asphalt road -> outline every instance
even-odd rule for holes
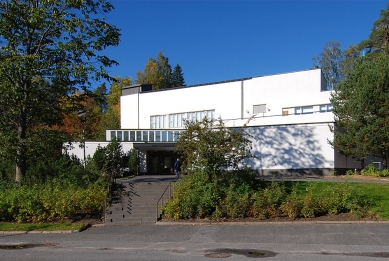
[[[17,260],[35,260],[39,261],[54,260],[58,261],[73,260],[132,260],[136,261],[155,260],[161,261],[182,260],[251,260],[255,259],[268,260],[357,260],[389,260],[389,224],[293,224],[289,223],[281,224],[262,223],[250,225],[168,225],[113,227],[101,227],[91,228],[81,233],[53,234],[0,234],[0,261]]]

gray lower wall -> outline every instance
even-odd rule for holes
[[[277,178],[284,177],[319,177],[335,175],[333,174],[338,172],[333,170],[335,169],[323,168],[305,168],[301,169],[258,169],[254,171],[257,177],[273,177]]]

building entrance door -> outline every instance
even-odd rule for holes
[[[148,174],[157,175],[170,175],[174,174],[173,168],[176,157],[177,159],[176,153],[175,153],[171,151],[150,151],[148,152],[147,153],[147,169]]]
[[[152,157],[151,155],[151,167],[150,165],[151,174],[158,174],[159,170],[159,160],[157,155],[153,155]]]

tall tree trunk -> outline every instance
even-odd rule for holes
[[[26,161],[26,143],[25,145],[26,139],[27,121],[27,117],[25,111],[25,106],[22,105],[21,111],[19,117],[20,117],[20,121],[17,127],[17,133],[18,137],[17,140],[16,155],[17,157],[16,162],[15,181],[19,183],[21,182],[24,177],[26,173],[27,166]],[[23,95],[26,97],[26,94]]]

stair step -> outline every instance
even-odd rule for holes
[[[106,225],[150,225],[155,224],[157,217],[156,218],[157,202],[163,193],[166,192],[162,199],[165,204],[170,197],[170,191],[165,190],[170,182],[127,182],[112,187],[117,189],[115,192],[115,197],[108,210],[106,218]],[[160,209],[162,201],[157,208]]]

